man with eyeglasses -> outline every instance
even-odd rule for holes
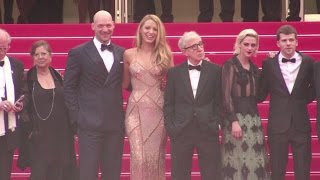
[[[219,123],[221,119],[219,112],[221,104],[221,82],[221,68],[218,66],[205,60],[204,45],[200,36],[196,32],[192,31],[183,34],[178,43],[179,48],[186,57],[186,61],[179,65],[169,69],[167,77],[167,85],[165,91],[164,114],[165,125],[167,132],[170,137],[171,147],[171,164],[172,180],[191,180],[191,172],[194,150],[197,150],[200,167],[201,176],[202,180],[221,180],[221,157],[219,141]]]
[[[0,28],[0,165],[0,180],[10,180],[12,163],[13,153],[19,142],[19,124],[17,113],[21,111],[23,106],[22,101],[18,100],[22,92],[23,83],[22,80],[24,68],[21,62],[7,56],[7,50],[9,49],[11,40],[10,35],[4,30]]]

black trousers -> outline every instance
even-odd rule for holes
[[[316,0],[317,9],[317,13],[320,14],[320,0]]]
[[[33,4],[29,15],[28,14],[28,19],[29,23],[37,23],[41,24],[48,23],[62,23],[63,21],[63,0],[35,0]]]
[[[268,139],[270,150],[271,172],[272,172],[271,177],[272,180],[281,180],[285,179],[286,168],[288,160],[288,149],[290,144],[292,150],[294,163],[294,169],[295,179],[300,180],[310,180],[310,165],[312,156],[311,151],[311,136],[310,132],[301,132],[296,130],[292,125],[287,132],[280,134],[276,134],[268,133],[269,136]]]
[[[241,17],[243,18],[243,22],[258,22],[259,20],[259,0],[241,0]]]
[[[261,0],[262,2],[262,10],[264,14],[264,16],[262,19],[262,21],[281,21],[282,11],[282,1],[276,0]],[[288,21],[299,21],[302,19],[299,17],[300,13],[300,0],[290,0],[289,3],[289,13],[287,18],[285,19]]]
[[[218,135],[215,135],[211,133],[206,133],[202,132],[196,122],[191,122],[183,131],[181,135],[170,139],[171,145],[171,166],[172,180],[191,180],[191,174],[193,158],[194,150],[196,150],[198,154],[198,158],[199,162],[201,177],[202,180],[221,180],[221,155]]]
[[[199,0],[199,8],[200,14],[198,16],[198,22],[211,22],[214,14],[214,5],[213,0]]]
[[[222,21],[223,22],[232,22],[233,20],[234,15],[235,11],[235,0],[220,0],[221,10],[220,15],[219,13],[220,18]]]
[[[289,14],[287,18],[285,19],[288,21],[301,21],[301,19],[299,15],[300,15],[300,8],[301,0],[290,0],[289,7]]]
[[[79,143],[80,165],[80,180],[97,180],[98,176],[99,164],[102,175],[101,180],[120,180],[121,166],[123,150],[124,132],[120,132],[116,131],[112,132],[93,132],[82,130],[78,130]]]
[[[4,4],[4,20],[3,22],[6,24],[13,24],[14,22],[14,20],[12,16],[13,12],[13,0],[3,0]],[[2,17],[1,6],[0,7],[0,23],[2,23]]]
[[[5,136],[1,136],[0,139],[0,179],[3,180],[10,180],[11,175],[11,171],[13,158],[13,154],[14,150],[13,149],[9,149],[8,146],[7,141],[7,137]]]
[[[259,21],[259,0],[241,0],[241,17],[242,17],[244,22],[254,22]],[[221,10],[220,14],[219,15],[222,21],[225,22],[232,22],[235,11],[235,0],[220,0]]]
[[[96,12],[100,10],[101,10],[100,6],[101,0],[79,0],[78,4],[79,22],[80,23],[86,23],[87,15],[88,13],[89,15],[89,21],[92,22],[93,22],[93,17]],[[115,0],[102,0],[102,5],[103,5],[102,9],[106,10],[107,11],[111,14],[113,19],[115,18]]]
[[[135,22],[140,22],[145,15],[150,14],[156,14],[155,5],[154,0],[135,0],[135,4],[134,19]],[[172,0],[161,0],[162,14],[160,18],[161,18],[162,22],[168,23],[169,22],[173,22],[172,7]]]

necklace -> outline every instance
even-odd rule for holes
[[[48,115],[44,118],[42,118],[38,112],[35,101],[34,94],[35,82],[33,83],[32,96],[33,102],[35,111],[39,119],[43,120],[47,120],[50,116],[52,112],[54,104],[55,96],[55,91],[53,87],[52,93],[52,97],[53,97],[52,101],[51,108]]]

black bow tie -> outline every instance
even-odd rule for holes
[[[3,67],[4,63],[4,61],[0,61],[0,66]]]
[[[194,66],[192,65],[188,65],[188,69],[191,70],[195,69],[196,70],[201,71],[201,65]]]
[[[101,51],[107,50],[111,52],[113,52],[113,47],[111,43],[109,45],[103,44],[101,44]]]
[[[294,58],[290,59],[282,58],[282,62],[285,63],[289,62],[294,63],[296,62],[296,59]]]

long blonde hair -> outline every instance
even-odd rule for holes
[[[144,16],[139,25],[136,34],[136,38],[135,45],[137,48],[141,48],[142,43],[142,39],[141,32],[140,34],[141,29],[147,20],[152,20],[157,26],[158,32],[154,46],[153,51],[155,59],[154,64],[161,67],[165,71],[170,68],[171,63],[172,59],[172,53],[166,39],[166,32],[163,24],[161,20],[155,15],[150,14],[145,16]]]

